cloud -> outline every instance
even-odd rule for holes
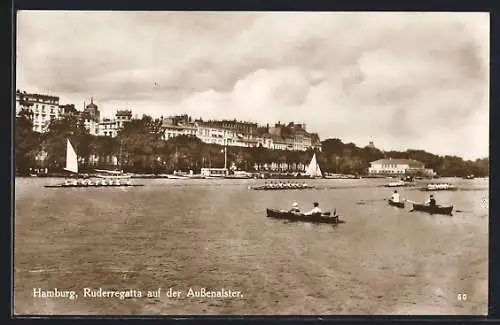
[[[163,115],[186,112],[198,117],[247,119],[263,123],[291,120],[305,122],[310,130],[318,132],[322,138],[337,137],[363,146],[371,139],[386,149],[404,149],[417,146],[440,153],[452,153],[467,157],[488,155],[488,134],[475,128],[487,129],[488,113],[489,18],[486,13],[303,13],[109,12],[21,12],[18,19],[17,86],[26,90],[59,94],[63,100],[79,103],[92,95],[106,115],[125,105],[140,113]],[[463,144],[460,130],[474,130],[476,143]]]

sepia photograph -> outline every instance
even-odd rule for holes
[[[12,314],[18,316],[63,315],[171,316],[175,315],[488,315],[490,15],[486,12],[348,12],[192,11],[62,11],[20,10],[15,16],[15,87],[12,94],[15,161],[13,224]]]

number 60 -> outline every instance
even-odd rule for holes
[[[457,300],[462,301],[466,301],[467,299],[467,294],[458,294],[457,296]]]

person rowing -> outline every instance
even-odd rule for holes
[[[436,201],[433,195],[430,195],[429,199],[424,203],[430,206],[435,207],[436,205]]]
[[[314,206],[313,209],[305,213],[304,214],[304,215],[311,216],[316,214],[320,214],[320,216],[322,212],[320,208],[319,209],[319,204],[318,202],[314,202],[313,205]]]
[[[393,195],[392,193],[391,201],[395,203],[399,203],[400,201],[400,195],[397,190],[394,190]]]

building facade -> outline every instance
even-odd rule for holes
[[[124,126],[124,125],[132,120],[132,114],[131,110],[118,110],[116,113],[114,118],[104,118],[99,122],[98,129],[98,135],[102,136],[117,137],[118,133]]]
[[[209,121],[198,120],[194,121],[204,125],[204,126],[233,131],[234,133],[244,135],[253,135],[257,134],[257,130],[258,126],[257,123],[254,123],[242,121],[238,121],[236,119],[232,120],[207,120]]]
[[[369,174],[385,174],[389,175],[394,174],[404,174],[421,172],[424,173],[425,171],[425,165],[418,161],[410,159],[395,159],[390,158],[386,159],[380,159],[376,161],[370,162],[371,165],[368,170]]]
[[[253,147],[262,146],[269,149],[278,150],[286,150],[305,151],[310,149],[321,150],[321,143],[318,135],[314,133],[308,133],[303,124],[298,124],[290,123],[289,125],[277,124],[273,127],[263,127],[259,128],[257,124],[246,122],[225,120],[219,121],[212,120],[208,121],[204,121],[200,119],[193,121],[186,115],[168,117],[163,119],[163,127],[164,139],[169,139],[181,135],[195,136],[205,143],[241,147]]]
[[[257,123],[234,120],[193,120],[185,113],[184,115],[172,116],[162,119],[163,136],[165,140],[181,135],[194,136],[206,143],[242,147],[253,147],[262,146],[269,149],[304,151],[311,148],[320,150],[321,144],[317,134],[307,132],[303,123],[299,124],[291,122],[286,125],[279,122],[272,127],[267,126],[259,127]],[[89,104],[84,106],[82,111],[77,110],[73,104],[59,105],[59,97],[47,95],[32,94],[16,90],[16,116],[23,110],[27,110],[33,123],[33,130],[37,132],[46,132],[51,120],[73,115],[79,118],[91,135],[116,137],[120,129],[133,118],[131,110],[118,110],[113,118],[101,118],[99,107],[91,99]]]
[[[166,140],[177,137],[182,135],[191,136],[196,136],[197,132],[197,127],[195,123],[192,123],[190,117],[185,114],[185,115],[167,117],[162,119],[163,139]]]
[[[59,97],[41,94],[28,93],[24,91],[22,92],[18,90],[16,93],[16,115],[17,117],[22,110],[28,111],[33,124],[33,131],[41,133],[46,132],[51,121],[60,118],[61,114],[60,115]]]
[[[93,103],[93,98],[91,98],[91,103],[85,106],[83,111],[81,114],[80,118],[83,120],[84,126],[89,132],[92,135],[99,135],[100,112],[97,105]]]

